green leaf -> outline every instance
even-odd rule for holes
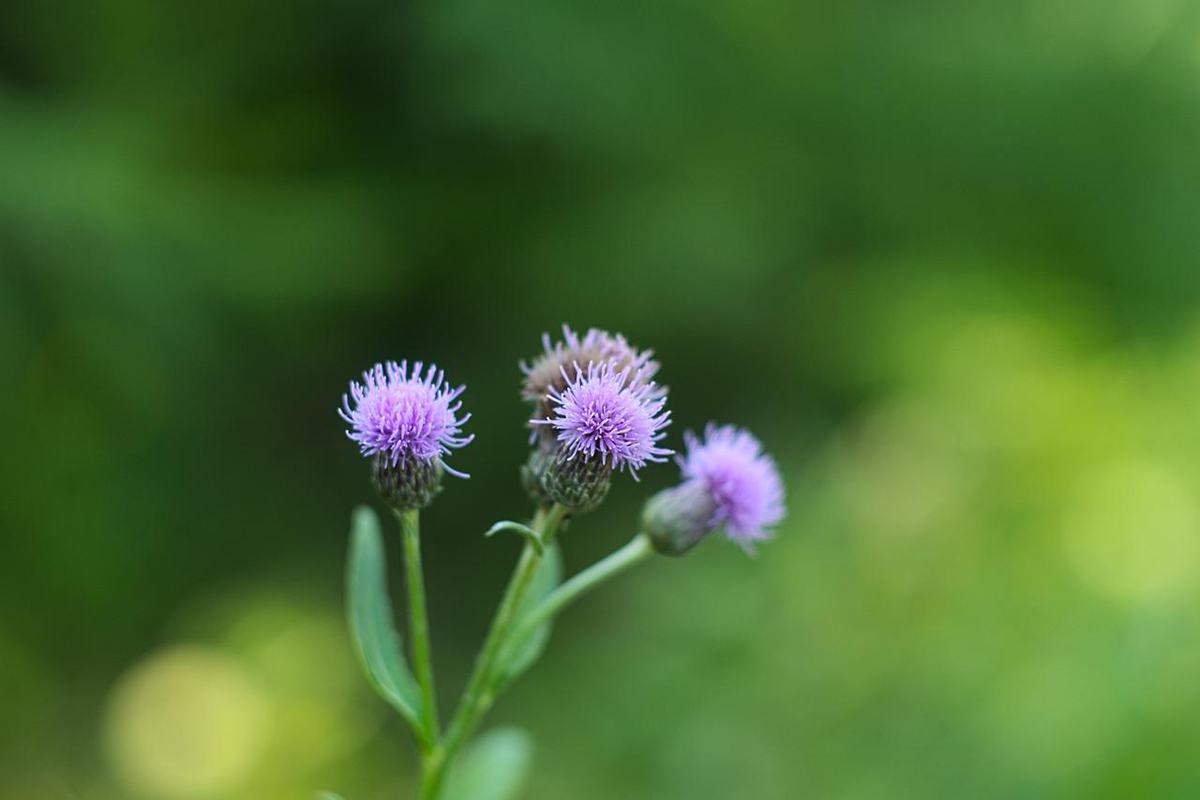
[[[542,654],[550,637],[552,622],[548,620],[522,639],[511,641],[502,653],[499,660],[500,665],[497,691],[501,690],[530,668]],[[542,562],[532,580],[518,612],[517,629],[521,626],[520,620],[535,607],[562,581],[562,562],[561,551],[557,544],[552,544],[546,551]]]
[[[378,518],[370,508],[361,505],[353,512],[350,549],[347,564],[347,613],[353,644],[370,682],[377,692],[405,718],[414,729],[420,732],[420,691],[404,659],[400,637],[395,628],[393,614],[386,584],[386,561]]]
[[[520,535],[529,541],[539,555],[544,554],[544,545],[539,535],[536,531],[529,527],[520,523],[504,520],[494,524],[484,535],[489,538],[501,531],[511,531]]]
[[[344,800],[341,796],[332,792],[326,791],[320,791],[316,793],[316,800]]]
[[[446,780],[443,800],[513,800],[524,785],[532,759],[533,741],[529,733],[513,726],[491,730],[479,737],[450,768]]]

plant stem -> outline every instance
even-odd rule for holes
[[[417,800],[434,800],[439,792],[444,772],[443,770],[446,758],[445,751],[440,743],[432,752],[427,755],[423,756],[420,782],[417,795]]]
[[[432,749],[436,748],[439,737],[438,722],[426,602],[420,551],[419,513],[416,509],[397,513],[402,533],[408,595],[409,631],[415,675],[422,693],[422,706],[420,716],[429,745],[423,748],[423,756],[428,756]]]
[[[519,627],[512,635],[513,640],[520,641],[522,637],[530,635],[534,629],[553,617],[574,600],[649,557],[654,552],[649,538],[643,533],[639,533],[626,545],[571,578],[552,591],[522,619]]]
[[[492,622],[483,646],[475,662],[472,673],[443,743],[441,757],[433,766],[435,771],[423,785],[421,798],[436,798],[445,767],[468,738],[493,700],[487,688],[496,660],[516,621],[519,607],[543,557],[532,543],[526,542]],[[558,504],[538,510],[531,526],[537,533],[545,546],[549,546],[567,510]]]

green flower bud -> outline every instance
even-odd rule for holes
[[[560,451],[550,459],[541,475],[541,489],[549,499],[577,513],[590,511],[601,503],[610,489],[612,466],[597,459],[590,459],[578,453],[572,458],[568,453]]]
[[[680,556],[692,548],[714,529],[713,520],[715,507],[709,493],[700,486],[688,482],[675,487],[664,490],[651,497],[644,506],[642,517],[642,529],[650,539],[655,550],[661,554],[673,556]]]
[[[382,500],[397,511],[419,510],[429,505],[441,489],[441,483],[444,471],[440,461],[436,459],[429,461],[411,458],[400,464],[393,464],[388,453],[382,452],[375,455],[372,461],[372,483]]]
[[[545,441],[539,435],[537,444],[520,470],[522,485],[533,502],[535,506],[541,506],[551,502],[549,497],[541,485],[546,472],[554,461],[554,443]]]

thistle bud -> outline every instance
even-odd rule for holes
[[[550,463],[541,475],[541,489],[549,499],[577,513],[589,511],[595,508],[603,501],[611,486],[612,465],[595,458],[575,457],[560,452]]]
[[[644,507],[642,515],[642,530],[650,539],[655,550],[661,554],[679,557],[700,542],[713,528],[712,523],[715,507],[708,492],[699,484],[685,483],[657,493],[648,500]]]
[[[552,443],[540,438],[520,471],[522,485],[536,507],[552,502],[541,484],[546,472],[553,463],[555,456],[555,447]]]
[[[403,463],[394,464],[386,454],[381,453],[375,455],[372,461],[372,484],[382,500],[397,511],[419,510],[429,505],[440,491],[444,470],[439,462],[410,459]]]

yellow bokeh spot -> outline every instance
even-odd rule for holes
[[[1068,558],[1082,579],[1101,592],[1132,603],[1167,603],[1188,589],[1194,578],[1200,550],[1197,507],[1194,498],[1180,475],[1166,466],[1147,462],[1112,463],[1085,475],[1068,510],[1064,532]]]
[[[159,798],[198,798],[229,795],[250,775],[267,742],[270,716],[269,702],[239,662],[215,650],[187,644],[162,651],[133,666],[119,681],[112,692],[107,728],[109,749],[115,768],[128,787],[141,796]]]

